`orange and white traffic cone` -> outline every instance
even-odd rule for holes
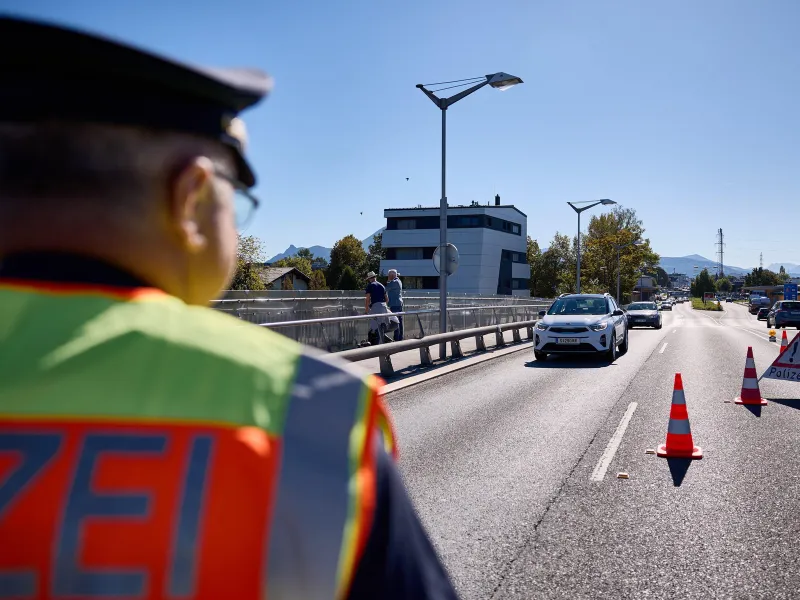
[[[780,349],[779,354],[782,355],[788,346],[788,340],[786,330],[784,329],[783,331]]]
[[[689,422],[682,381],[681,374],[676,372],[675,378],[666,443],[657,449],[657,456],[667,458],[702,459],[702,449],[694,445]]]
[[[758,377],[755,366],[752,347],[748,347],[746,362],[740,396],[733,401],[737,404],[748,405],[759,405],[763,406],[769,403],[761,397],[758,381]]]

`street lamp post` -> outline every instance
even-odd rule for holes
[[[566,202],[578,215],[577,255],[577,265],[576,288],[576,294],[581,292],[580,274],[581,262],[581,250],[580,237],[581,233],[580,224],[580,217],[582,212],[598,205],[612,205],[617,203],[615,201],[608,199],[600,199],[602,200],[578,202]],[[577,204],[588,204],[588,206],[580,207],[574,206]]]
[[[447,209],[446,186],[446,111],[448,107],[486,85],[503,91],[515,85],[523,83],[522,79],[502,72],[478,78],[430,84],[417,84],[417,88],[423,91],[441,111],[442,119],[442,130],[440,220],[440,256],[446,256],[447,238]],[[447,274],[442,267],[439,275],[440,307],[440,333],[445,333],[447,329]],[[434,94],[442,90],[465,86],[472,86],[448,98],[440,98]],[[446,357],[446,343],[442,342],[439,346],[439,355],[441,360]],[[426,89],[426,86],[437,86],[446,84],[447,87],[434,90]]]
[[[617,251],[617,289],[616,298],[617,304],[620,304],[621,269],[620,256],[620,249],[633,245],[634,246],[639,246],[644,244],[644,242],[638,239],[633,241],[626,244],[614,245]]]

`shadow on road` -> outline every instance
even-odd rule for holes
[[[535,360],[526,362],[525,366],[529,368],[548,369],[590,368],[602,368],[615,366],[615,363],[609,363],[592,355],[586,355],[582,356],[551,356],[543,361]]]
[[[800,399],[775,398],[765,398],[768,402],[772,402],[800,410]]]
[[[668,458],[667,461],[673,481],[674,487],[680,487],[688,471],[689,467],[693,461],[692,459],[674,458]]]
[[[760,418],[761,416],[762,410],[762,406],[760,405],[743,405],[746,409],[750,411],[755,417]]]

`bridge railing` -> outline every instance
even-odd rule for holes
[[[302,343],[335,352],[357,347],[368,338],[368,316],[364,316],[364,296],[354,292],[329,291],[323,292],[309,291],[302,295],[289,292],[278,293],[274,292],[235,292],[239,297],[229,297],[231,293],[211,305],[216,309],[252,323],[277,329],[283,334]],[[552,301],[527,297],[504,296],[448,295],[448,324],[451,331],[515,322],[534,318],[539,311],[548,307]],[[404,315],[404,338],[420,338],[433,333],[439,333],[438,314],[438,294],[411,290],[404,298],[405,310]]]
[[[533,340],[536,319],[528,320],[469,329],[428,336],[422,338],[382,344],[340,352],[339,356],[354,362],[379,357],[380,372],[383,377],[391,377],[394,373],[391,357],[396,353],[418,349],[420,354],[420,364],[425,366],[432,365],[432,358],[430,352],[430,347],[442,343],[450,343],[452,358],[459,358],[463,356],[460,344],[460,340],[475,337],[476,343],[476,351],[481,352],[486,351],[485,336],[494,334],[496,347],[501,347],[505,345],[503,332],[512,330],[514,343],[522,343],[521,329],[527,330],[527,340]]]

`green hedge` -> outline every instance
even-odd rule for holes
[[[693,309],[701,310],[714,311],[722,311],[723,309],[721,303],[717,303],[714,301],[707,301],[705,304],[702,298],[692,298],[691,300]]]

